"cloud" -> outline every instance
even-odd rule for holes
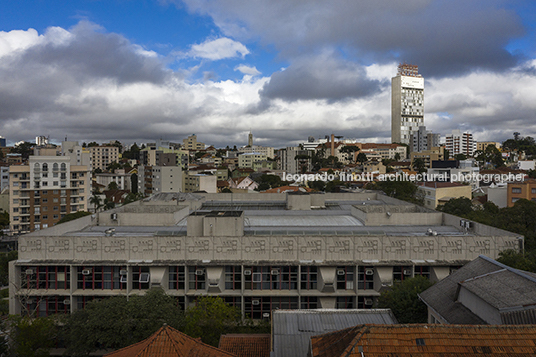
[[[527,32],[520,18],[507,0],[418,0],[396,1],[387,0],[367,1],[345,0],[334,1],[314,0],[253,0],[246,2],[239,0],[184,0],[190,11],[210,16],[223,33],[237,39],[248,40],[260,38],[261,43],[275,46],[279,50],[281,58],[290,59],[306,54],[313,54],[327,47],[337,46],[362,63],[404,61],[420,65],[427,77],[466,74],[475,68],[498,70],[514,67],[520,59],[504,49],[511,40],[524,36]]]
[[[201,58],[215,61],[230,58],[240,57],[243,58],[249,53],[248,49],[244,45],[229,38],[219,38],[214,40],[207,40],[200,44],[193,45],[187,55],[196,58]]]
[[[236,66],[234,70],[237,71],[238,71],[246,75],[255,76],[262,74],[260,73],[254,65],[253,67],[242,64],[237,66]]]
[[[70,29],[51,28],[41,35],[34,30],[0,33],[3,43],[22,43],[18,46],[4,45],[0,66],[0,131],[9,141],[32,140],[38,135],[48,135],[55,140],[103,141],[146,142],[161,138],[179,142],[191,133],[196,133],[201,141],[220,147],[246,144],[249,130],[253,131],[255,141],[278,147],[296,144],[310,136],[321,137],[333,133],[365,141],[390,142],[390,79],[396,72],[396,60],[363,66],[331,49],[291,58],[285,70],[262,76],[254,66],[245,63],[234,68],[245,76],[237,80],[222,79],[215,73],[207,71],[204,80],[190,81],[187,69],[168,70],[164,59],[123,38],[85,21]],[[536,135],[534,116],[536,109],[536,61],[530,60],[506,70],[480,70],[451,77],[425,77],[425,123],[429,129],[444,135],[457,128],[472,130],[478,140],[505,140],[515,131],[532,136]]]
[[[289,101],[316,99],[326,100],[330,102],[352,98],[365,97],[377,93],[380,88],[380,81],[368,79],[365,70],[357,64],[336,58],[330,52],[314,57],[306,57],[298,59],[283,71],[272,74],[270,82],[266,84],[261,92],[261,96],[270,99],[278,98]]]

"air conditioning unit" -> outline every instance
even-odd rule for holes
[[[25,272],[26,275],[31,275],[35,274],[35,270],[33,269],[26,269]]]
[[[127,283],[127,275],[121,275],[120,279],[120,283]]]
[[[195,275],[200,276],[200,275],[204,275],[205,272],[204,269],[198,269],[195,271]]]
[[[403,272],[404,275],[408,276],[412,274],[412,273],[411,269],[404,269]]]
[[[341,269],[338,269],[337,271],[337,275],[341,276],[344,275],[345,275],[345,270]]]
[[[279,269],[272,269],[271,271],[271,275],[279,275],[280,272]]]
[[[374,275],[374,269],[368,268],[370,269],[365,269],[365,274],[371,276],[369,275]]]
[[[125,269],[121,269],[120,271],[120,275],[127,275],[128,273],[129,272]]]
[[[373,305],[373,299],[368,298],[370,299],[365,299],[364,302],[365,305]]]
[[[252,300],[252,305],[259,305],[260,303],[260,301],[258,300]]]
[[[263,315],[263,318],[269,318],[270,317],[270,313],[263,313],[262,317]]]
[[[113,220],[117,220],[118,216],[117,213],[112,213],[111,216],[112,221]]]
[[[93,274],[92,273],[92,269],[86,269],[82,270],[82,275],[86,275],[85,276]]]
[[[35,300],[33,299],[27,299],[26,302],[26,304],[31,304],[35,303]]]
[[[250,270],[244,270],[244,275],[247,276],[248,276],[252,275],[252,271]]]
[[[65,299],[64,301],[63,299],[63,304],[66,305],[70,305],[71,301],[69,299]]]

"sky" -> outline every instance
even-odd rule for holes
[[[3,0],[0,4],[0,134],[11,144],[21,140],[32,141],[39,135],[49,136],[52,142],[59,143],[66,138],[82,142],[119,140],[125,144],[151,142],[160,139],[180,142],[189,135],[196,134],[199,141],[219,147],[247,145],[247,134],[252,131],[255,144],[278,147],[294,145],[310,137],[321,138],[332,133],[365,142],[390,142],[391,104],[390,83],[399,63],[415,64],[425,79],[425,124],[427,129],[444,136],[455,129],[472,132],[477,141],[505,141],[518,131],[523,136],[536,136],[536,1],[528,0],[178,0]]]

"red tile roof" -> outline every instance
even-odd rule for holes
[[[280,186],[282,187],[273,188],[265,191],[261,191],[261,193],[276,193],[293,192],[302,191],[303,193],[303,189],[306,192],[313,192],[314,190],[310,188],[306,187],[292,186]]]
[[[238,357],[269,357],[271,349],[271,338],[270,334],[229,334],[220,336],[219,348],[223,350],[234,354]]]
[[[386,356],[409,357],[463,357],[476,356],[499,357],[536,356],[536,325],[438,325],[362,325],[317,336],[311,338],[312,357],[337,357],[341,356],[356,357],[382,357]]]
[[[147,339],[138,343],[105,355],[107,357],[187,357],[236,357],[235,355],[203,343],[198,339],[192,338],[169,326],[164,326]]]
[[[445,188],[454,187],[467,186],[460,183],[452,182],[424,182],[419,185],[422,186],[433,188]]]

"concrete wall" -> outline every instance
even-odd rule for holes
[[[290,210],[311,210],[311,196],[308,194],[297,194],[287,193],[286,199],[287,201],[287,209]]]
[[[501,318],[498,310],[470,291],[466,289],[462,286],[459,291],[458,300],[460,303],[489,324],[496,325],[502,324]]]
[[[99,226],[173,226],[189,214],[189,207],[187,206],[165,205],[167,206],[147,206],[142,208],[134,206],[124,210],[119,209],[106,211],[97,213],[97,221]],[[112,219],[112,215],[117,215],[117,219]]]
[[[352,207],[352,215],[362,221],[367,226],[412,225],[442,225],[442,213],[430,210],[427,210],[421,207],[413,205],[396,206],[392,205],[362,205],[364,206],[356,205]]]
[[[493,238],[493,236],[516,237],[522,237],[522,235],[507,231],[497,228],[472,221],[474,228],[469,230],[469,233]],[[464,231],[460,226],[460,220],[466,220],[466,219],[456,216],[449,214],[443,213],[443,225],[452,226],[457,228],[461,231]],[[517,245],[509,247],[509,248],[513,249],[517,248]]]
[[[321,237],[297,236],[245,236],[239,237],[165,236],[106,236],[99,237],[61,236],[48,237],[24,235],[19,238],[19,259],[31,259],[37,261],[70,261],[122,261],[135,260],[168,261],[172,262],[185,261],[194,263],[198,261],[223,262],[245,262],[290,263],[309,262],[316,265],[332,265],[341,262],[352,264],[359,261],[376,262],[370,265],[390,265],[404,262],[419,261],[427,265],[441,264],[441,262],[465,262],[475,259],[481,254],[496,259],[500,251],[510,248],[518,244],[516,236],[484,237],[470,235],[450,236],[328,236]]]

